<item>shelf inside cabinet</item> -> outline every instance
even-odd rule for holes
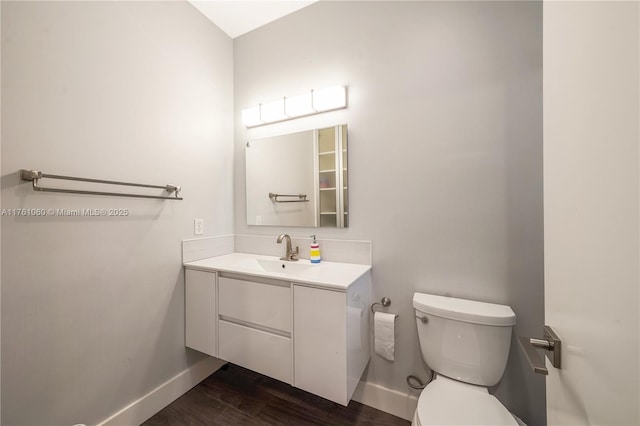
[[[347,183],[347,167],[346,126],[337,126],[333,128],[322,129],[318,132],[316,150],[317,189],[318,202],[317,219],[320,226],[342,227],[346,222],[344,212],[348,193],[346,189]]]

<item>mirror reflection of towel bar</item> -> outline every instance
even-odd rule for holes
[[[269,193],[269,197],[273,202],[282,203],[304,202],[308,202],[311,201],[307,199],[307,195],[305,194],[283,194]],[[298,199],[292,200],[279,200],[278,197],[294,197]]]

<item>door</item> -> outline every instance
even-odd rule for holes
[[[549,425],[640,425],[639,360],[639,138],[639,24],[640,10],[638,2],[544,2],[544,133],[545,321],[562,339],[562,367],[555,370],[547,359],[547,417]]]

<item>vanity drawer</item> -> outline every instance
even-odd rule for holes
[[[292,384],[291,340],[292,339],[241,325],[219,320],[219,358],[225,360],[287,383]]]
[[[291,296],[290,283],[272,280],[250,281],[221,275],[218,282],[219,288],[219,308],[218,313],[221,319],[225,318],[242,321],[253,324],[286,332],[291,332]]]

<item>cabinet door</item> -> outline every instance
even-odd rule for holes
[[[348,404],[347,391],[346,316],[346,294],[341,292],[312,288],[299,285],[294,285],[294,385],[299,388],[344,405]]]
[[[216,339],[216,273],[185,269],[185,322],[186,346],[212,356],[217,356]]]

